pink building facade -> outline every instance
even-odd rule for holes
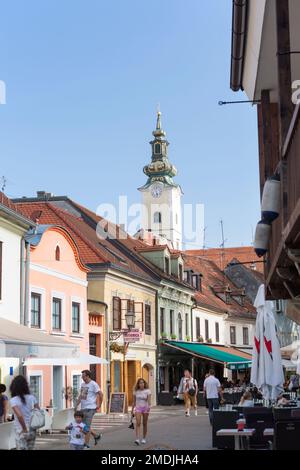
[[[40,225],[37,234],[33,234],[27,239],[31,243],[30,258],[30,268],[28,326],[39,329],[51,335],[60,336],[68,342],[76,343],[82,353],[89,354],[89,317],[87,309],[87,269],[80,260],[78,249],[72,237],[63,227]],[[51,408],[56,412],[62,409],[74,406],[81,383],[81,370],[89,368],[89,364],[80,364],[76,366],[31,366],[26,368],[26,373],[32,391],[36,396],[42,408]]]

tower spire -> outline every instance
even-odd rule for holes
[[[157,139],[160,139],[166,136],[166,134],[163,130],[161,126],[161,113],[159,105],[158,104],[157,114],[156,129],[152,132],[153,136]]]

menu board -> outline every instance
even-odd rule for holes
[[[126,393],[118,392],[120,393],[111,393],[110,397],[109,408],[109,413],[112,414],[121,414],[125,413],[126,403]]]

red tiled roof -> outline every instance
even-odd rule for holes
[[[17,203],[20,210],[30,218],[37,216],[40,224],[51,224],[63,226],[69,231],[77,244],[81,259],[84,264],[97,264],[110,263],[124,270],[145,278],[150,280],[154,279],[146,271],[116,247],[112,245],[109,240],[99,239],[95,230],[84,221],[82,217],[77,217],[69,212],[60,208],[48,201],[38,201],[36,202],[23,202]]]
[[[232,316],[246,317],[255,318],[256,314],[256,310],[247,298],[245,298],[245,302],[243,306],[238,304],[234,299],[230,299],[232,304],[227,304],[213,291],[226,286],[235,291],[237,287],[232,283],[213,261],[209,260],[205,257],[190,254],[190,252],[184,252],[183,256],[185,263],[185,267],[193,270],[194,272],[202,274],[201,282],[202,290],[201,292],[197,291],[194,295],[198,304],[208,308],[213,308],[220,312],[227,312]]]
[[[134,255],[143,265],[148,267],[152,272],[160,277],[170,280],[184,287],[188,287],[189,289],[194,290],[194,288],[190,285],[185,282],[180,280],[174,276],[167,274],[154,265],[140,254],[139,252],[148,251],[152,249],[163,249],[168,248],[171,254],[173,253],[176,255],[181,252],[177,250],[170,250],[168,245],[156,245],[152,247],[146,243],[139,239],[134,238],[127,234],[118,226],[114,226],[114,224],[110,224],[114,228],[119,237],[121,231],[123,236],[118,238],[118,242],[123,246],[131,251]],[[104,220],[104,219],[90,210],[80,205],[73,201],[71,201],[75,208],[77,208],[83,213],[87,215],[95,224]]]
[[[208,249],[190,250],[186,251],[187,254],[201,256],[216,263],[219,268],[223,270],[235,257],[240,263],[248,263],[244,266],[250,267],[250,263],[255,263],[256,269],[259,272],[263,273],[263,264],[256,254],[252,246],[246,246],[248,247],[243,247],[217,248]]]
[[[15,212],[19,213],[17,206],[2,192],[0,190],[0,203],[5,206],[11,210],[15,211]]]

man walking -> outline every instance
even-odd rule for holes
[[[88,370],[84,370],[82,373],[82,377],[83,383],[81,387],[80,394],[75,408],[75,412],[81,403],[81,410],[84,416],[83,423],[88,427],[89,431],[85,436],[85,443],[84,448],[89,450],[90,446],[89,445],[90,435],[94,436],[94,442],[96,446],[101,438],[101,434],[94,432],[91,428],[92,421],[95,413],[100,411],[101,406],[103,401],[103,394],[100,389],[99,385],[91,378],[91,372]]]
[[[215,371],[212,369],[210,369],[209,374],[209,376],[205,379],[203,387],[204,389],[204,395],[207,400],[208,403],[209,415],[210,424],[212,425],[213,421],[213,410],[215,409],[219,409],[219,400],[221,392],[221,385],[219,381],[215,376]]]

